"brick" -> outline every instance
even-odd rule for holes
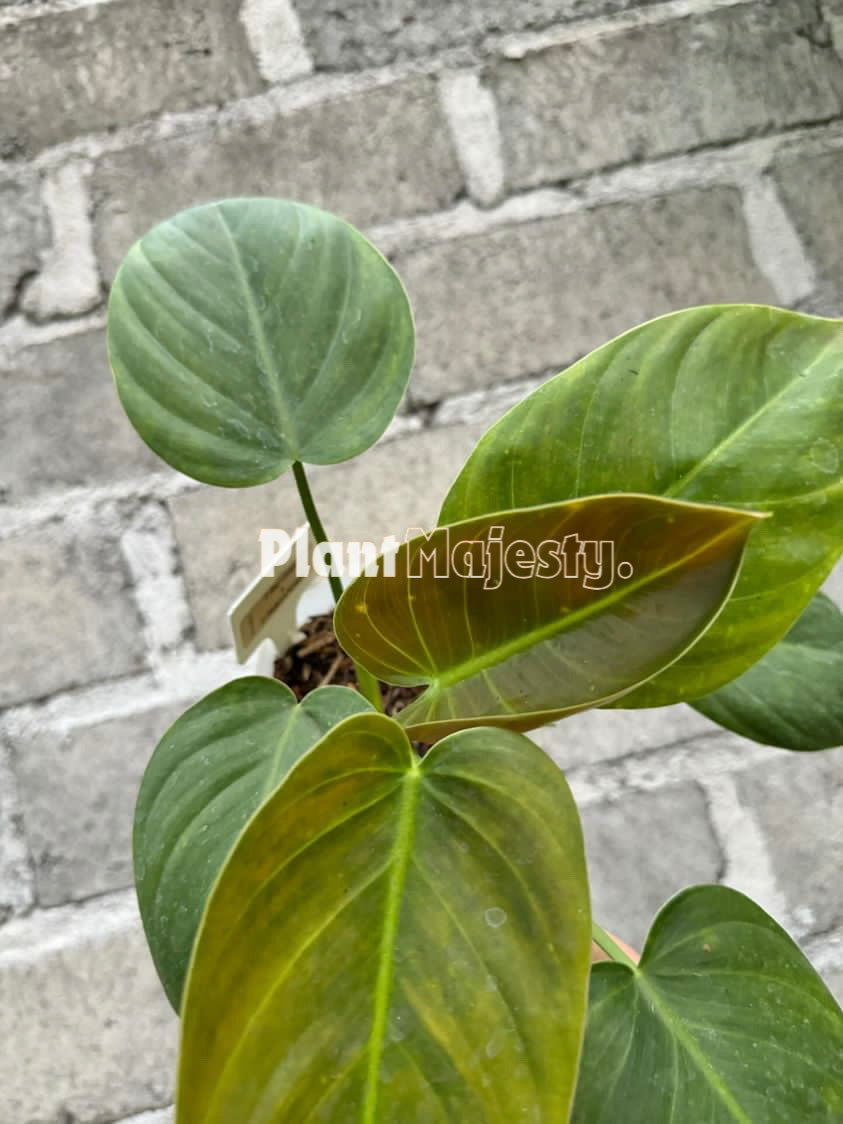
[[[584,807],[581,811],[588,864],[594,917],[601,924],[640,950],[652,922],[661,906],[678,891],[693,884],[717,882],[722,859],[708,819],[704,797],[696,785],[682,785],[645,793],[628,792],[621,800]]]
[[[85,527],[76,534],[61,528],[49,528],[0,542],[0,615],[4,632],[0,661],[0,706],[44,697],[57,691],[138,671],[143,667],[141,629],[115,539],[107,533],[98,534]]]
[[[8,1046],[0,1054],[0,1120],[16,1124],[67,1124],[70,1120],[98,1124],[169,1103],[176,1055],[176,1020],[165,999],[146,948],[132,895],[122,895],[80,907],[59,909],[11,922],[0,930],[0,1040]]]
[[[843,559],[835,567],[823,587],[823,591],[843,609]]]
[[[835,54],[817,42],[822,29],[813,0],[766,0],[641,28],[612,31],[493,65],[486,77],[497,96],[508,183],[519,188],[568,179],[600,168],[667,155],[834,116],[843,110],[843,67]]]
[[[31,175],[18,179],[0,177],[0,320],[14,305],[21,281],[37,270],[40,258],[39,252],[45,242],[45,226],[37,178]]]
[[[780,888],[786,899],[790,916],[796,920],[803,931],[822,932],[843,923],[843,904],[839,894],[840,872],[843,867],[843,748],[816,754],[771,755],[770,762],[741,774],[738,780],[738,791],[741,802],[756,819],[766,840],[773,870]]]
[[[529,736],[541,746],[563,770],[606,761],[649,750],[671,746],[711,733],[718,727],[689,707],[681,704],[674,706],[636,710],[593,709],[572,716],[553,725],[531,732]]]
[[[344,465],[310,469],[308,473],[327,533],[334,539],[349,541],[373,541],[378,547],[388,533],[402,539],[408,526],[432,527],[447,489],[481,434],[476,426],[423,432],[381,445],[354,461]],[[192,609],[197,627],[197,641],[201,648],[213,649],[232,645],[224,611],[258,573],[260,560],[258,536],[262,527],[278,527],[290,532],[305,520],[289,473],[273,484],[243,492],[206,488],[170,500]]]
[[[37,901],[43,906],[52,906],[126,887],[132,884],[131,835],[135,800],[146,763],[162,735],[184,708],[167,707],[62,733],[44,727],[14,742],[14,759],[20,794],[22,823],[33,863]]]
[[[0,363],[0,496],[15,503],[41,492],[74,486],[103,484],[165,468],[132,428],[119,402],[108,365],[104,331],[90,331],[64,337],[29,348]]]
[[[843,1006],[843,964],[838,964],[820,973],[823,979],[839,1006]]]
[[[0,41],[0,155],[21,156],[79,134],[130,124],[162,112],[220,103],[263,89],[264,84],[249,50],[236,6],[223,0],[172,2],[160,0],[137,4],[130,0],[117,0],[48,12],[5,26]]]
[[[396,263],[414,303],[418,338],[417,367],[409,390],[416,400],[430,402],[453,394],[561,367],[634,325],[677,308],[721,301],[755,301],[775,304],[775,294],[752,260],[738,191],[728,188],[682,191],[649,201],[615,204],[463,238],[398,255]]]
[[[815,940],[803,942],[803,950],[816,969],[839,1004],[843,1005],[843,931],[839,931]]]
[[[811,158],[794,155],[785,157],[774,166],[774,176],[784,202],[806,247],[809,257],[816,269],[821,290],[821,305],[815,310],[838,317],[843,309],[843,261],[839,252],[839,241],[831,233],[843,229],[843,150]]]
[[[410,58],[454,47],[477,47],[487,35],[542,29],[553,23],[626,10],[655,0],[520,0],[519,4],[506,0],[461,0],[446,5],[437,0],[391,0],[386,11],[382,0],[348,0],[342,5],[326,6],[322,0],[296,0],[296,7],[307,43],[319,69],[344,69],[385,64],[400,58]]]
[[[173,1124],[173,1109],[163,1109],[155,1111],[143,1113],[124,1120],[119,1124]]]
[[[843,60],[843,4],[838,0],[826,0],[824,6],[829,24],[832,43],[839,57]]]
[[[843,952],[838,951],[836,963],[825,966],[820,966],[819,973],[826,985],[837,1002],[839,1006],[843,1007]]]
[[[15,915],[27,911],[33,903],[33,881],[28,852],[24,839],[18,785],[10,763],[7,747],[0,741],[0,925]]]
[[[182,136],[103,157],[94,172],[92,185],[95,201],[95,239],[103,272],[109,280],[127,249],[148,227],[187,206],[230,195],[281,195],[323,206],[362,226],[394,216],[437,210],[450,204],[461,189],[463,182],[433,80],[419,78],[303,106],[261,121],[241,117]]]

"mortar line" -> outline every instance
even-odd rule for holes
[[[5,920],[27,914],[34,907],[36,882],[34,861],[27,837],[23,820],[20,787],[14,764],[14,746],[2,738],[0,731],[0,910],[8,912],[0,923],[0,927]]]
[[[641,27],[648,27],[731,8],[753,6],[760,0],[667,0],[646,8],[579,19],[535,33],[491,33],[481,38],[477,48],[447,47],[436,53],[383,66],[344,71],[322,70],[311,74],[298,70],[290,81],[271,84],[264,91],[227,102],[221,109],[212,103],[190,110],[172,112],[116,129],[94,131],[44,148],[31,159],[0,161],[0,172],[11,172],[27,165],[39,169],[63,162],[73,154],[93,158],[142,144],[189,134],[205,126],[235,125],[244,119],[257,123],[346,96],[362,93],[415,77],[435,78],[444,72],[470,71],[495,59],[520,59],[526,54]],[[0,29],[30,20],[37,9],[28,4],[9,10],[19,16],[13,20],[8,11],[0,15]],[[115,0],[66,0],[73,7],[101,6]]]
[[[99,509],[108,504],[124,502],[130,500],[168,500],[200,490],[201,484],[163,471],[152,471],[109,484],[72,487],[35,495],[18,503],[0,506],[0,541],[36,531],[48,525],[60,526],[69,522],[82,522],[96,518]]]
[[[482,208],[464,200],[443,211],[425,213],[365,226],[365,233],[385,254],[398,254],[463,238],[483,235],[526,223],[555,218],[616,204],[638,202],[683,190],[727,186],[741,189],[755,177],[762,177],[777,156],[809,157],[843,149],[843,116],[829,122],[796,126],[770,135],[705,146],[694,151],[596,171],[565,182],[562,186],[545,185],[511,193],[495,207]],[[0,365],[8,364],[14,355],[28,348],[105,326],[105,313],[101,310],[89,315],[39,325],[13,316],[0,327]]]
[[[111,935],[129,924],[140,926],[136,895],[131,886],[90,895],[84,899],[47,906],[37,905],[28,912],[12,919],[0,928],[0,972],[7,966],[18,963],[29,963],[77,944]],[[20,935],[37,939],[18,943]]]
[[[124,1116],[108,1120],[105,1124],[151,1124],[159,1124],[159,1121],[166,1121],[166,1124],[171,1124],[174,1107],[171,1100],[163,1104],[141,1110],[128,1117]]]
[[[0,504],[0,542],[42,529],[48,525],[58,526],[96,520],[102,507],[109,504],[131,501],[144,502],[163,502],[202,491],[205,486],[199,482],[170,472],[163,465],[161,469],[130,476],[113,483],[84,485],[47,491],[14,503]],[[426,413],[423,408],[418,411],[396,416],[373,448],[400,440],[422,432],[425,428]]]
[[[690,783],[704,784],[708,777],[737,774],[766,760],[774,750],[747,742],[714,727],[711,733],[703,733],[666,745],[637,749],[630,753],[604,761],[573,766],[564,772],[580,807],[622,798],[628,791],[649,792]]]
[[[777,879],[764,833],[753,812],[741,799],[735,782],[736,773],[704,774],[697,782],[704,796],[711,828],[725,861],[725,867],[721,879],[722,883],[735,885],[756,901],[783,925],[792,927],[793,920],[790,916],[785,895]]]
[[[166,662],[168,655],[186,651],[190,646],[194,628],[193,619],[174,522],[167,503],[157,498],[142,503],[122,529],[120,536],[120,548],[132,578],[131,595],[141,621],[144,636],[146,661],[154,674],[166,674]]]
[[[90,7],[105,7],[117,0],[29,0],[19,0],[19,3],[11,3],[0,12],[0,30],[9,27],[15,27],[28,22],[53,15],[60,15],[66,12],[71,12]]]
[[[729,839],[735,813],[739,812],[742,823],[749,814],[743,805],[737,802],[734,781],[737,776],[769,758],[770,748],[741,743],[731,735],[723,732],[699,737],[667,746],[638,750],[621,758],[573,768],[566,773],[579,807],[586,808],[596,803],[633,794],[670,788],[683,783],[694,783],[706,789],[708,797],[717,788],[717,800],[723,810],[714,826],[715,835],[728,859],[741,853]],[[4,932],[8,935],[9,927],[40,918],[56,917],[63,911],[70,914],[97,911],[98,905],[112,901],[123,909],[135,906],[131,886],[99,892],[74,901],[45,906],[36,905],[26,913],[0,927],[0,948]],[[835,947],[838,941],[843,941],[843,927],[824,930],[805,930],[795,935],[813,952],[819,947]],[[579,791],[586,773],[601,773],[606,779],[602,793],[583,796]],[[785,907],[778,907],[778,919],[790,924]],[[730,873],[727,869],[726,879],[747,881],[745,875]],[[736,799],[725,800],[727,786],[731,788]],[[701,751],[700,742],[711,742],[707,749]],[[750,895],[759,891],[750,889]]]
[[[92,312],[42,323],[26,319],[20,315],[10,317],[0,325],[0,371],[11,362],[15,354],[27,348],[41,345],[82,334],[88,331],[99,330],[105,326],[105,312],[102,308]]]
[[[493,33],[482,38],[483,48],[504,58],[519,59],[525,55],[537,53],[559,46],[566,46],[617,33],[648,28],[689,18],[704,17],[725,9],[755,6],[759,0],[663,0],[643,8],[636,8],[595,16],[584,16],[533,31]]]
[[[506,188],[506,171],[496,97],[492,89],[482,82],[482,76],[476,70],[464,70],[441,73],[438,86],[439,101],[447,122],[459,165],[467,186],[469,197],[481,207],[493,206],[504,196]]]
[[[709,15],[723,9],[757,4],[759,0],[663,0],[646,8],[606,13],[596,16],[574,16],[561,23],[550,20],[547,27],[533,31],[489,32],[482,34],[472,52],[480,57],[492,53],[516,58],[522,53],[533,52],[611,32],[651,26],[683,18]],[[57,15],[89,7],[105,7],[117,0],[20,0],[5,8],[0,15],[0,28],[11,27],[52,15]],[[452,61],[465,57],[465,47],[440,48],[435,55],[420,55],[418,60],[434,65],[438,59],[445,57]],[[357,72],[347,71],[342,73],[359,73],[379,68],[361,68]],[[332,74],[337,72],[325,69],[322,73]]]
[[[780,195],[774,178],[765,170],[752,169],[741,184],[743,210],[752,256],[759,269],[771,284],[779,301],[786,306],[797,306],[817,289],[818,278],[806,248],[789,211]]]
[[[0,710],[0,734],[15,739],[26,735],[29,730],[49,728],[58,734],[71,733],[75,730],[148,712],[159,707],[190,703],[229,680],[253,674],[254,659],[243,665],[237,665],[232,649],[227,647],[210,651],[197,651],[193,643],[187,642],[161,659],[156,667],[135,674],[61,690],[39,699],[14,703]]]
[[[264,80],[271,84],[280,83],[286,84],[296,77],[311,74],[314,68],[313,60],[307,47],[296,10],[291,0],[241,0],[239,18],[245,30],[247,40],[257,67]]]
[[[38,324],[67,317],[84,316],[102,304],[103,293],[94,244],[89,183],[91,169],[89,161],[70,161],[45,173],[41,188],[42,203],[49,219],[51,243],[42,253],[40,267],[35,277],[25,289],[20,303],[25,316],[30,317]]]
[[[557,185],[550,184],[513,192],[494,208],[482,209],[465,200],[444,211],[394,219],[367,227],[366,234],[386,255],[400,254],[465,238],[489,234],[509,227],[574,214],[616,204],[639,202],[684,190],[725,186],[740,189],[752,172],[763,173],[779,154],[816,155],[843,149],[843,115],[828,122],[798,126],[766,136],[702,146],[692,151],[590,172]]]

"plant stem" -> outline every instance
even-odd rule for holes
[[[592,920],[592,939],[611,960],[636,970],[638,966],[620,947],[605,930]]]
[[[315,504],[305,472],[303,464],[297,461],[292,466],[294,478],[305,514],[318,544],[327,543],[329,540]],[[384,708],[378,681],[370,672],[354,661],[352,661],[360,691],[375,708],[382,713]],[[344,591],[339,576],[329,572],[329,582],[335,605]],[[325,562],[327,567],[331,567],[331,554],[325,553]]]

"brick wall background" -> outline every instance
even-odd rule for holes
[[[0,1123],[5,1124],[163,1124],[172,1089],[176,1029],[145,952],[130,886],[129,838],[134,794],[148,755],[166,726],[184,706],[234,674],[223,611],[257,566],[257,528],[297,525],[298,511],[290,480],[238,494],[196,485],[156,462],[122,418],[107,370],[102,326],[108,284],[124,251],[151,223],[184,206],[226,194],[281,193],[327,206],[360,225],[396,261],[418,312],[419,358],[408,401],[381,445],[350,467],[314,471],[314,487],[333,535],[366,539],[432,519],[449,483],[481,430],[544,376],[642,319],[696,302],[757,300],[839,315],[843,309],[843,0],[477,0],[447,4],[438,0],[145,0],[0,0],[0,792]],[[536,736],[567,770],[583,811],[597,914],[630,940],[640,942],[654,912],[678,887],[720,879],[753,895],[793,931],[834,988],[843,989],[841,751],[801,758],[742,742],[683,707],[650,712],[591,712]]]

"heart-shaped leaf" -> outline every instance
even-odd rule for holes
[[[702,1124],[831,1124],[843,1118],[843,1013],[792,939],[762,909],[738,892],[723,887],[702,886],[683,891],[663,908],[653,925],[638,969],[615,963],[597,964],[592,971],[586,1037],[572,1121],[576,1124]]]
[[[581,831],[576,808],[562,773],[531,741],[511,732],[478,728],[447,738],[420,761],[395,720],[372,713],[343,722],[303,758],[243,832],[207,905],[186,987],[176,1124],[304,1124],[305,1120],[330,1124],[510,1124],[517,1119],[552,1124],[569,1119],[586,1006],[590,934],[589,904]]]
[[[320,464],[344,461],[367,449],[384,431],[403,394],[413,362],[414,330],[408,301],[398,276],[376,249],[352,226],[321,210],[283,199],[231,199],[190,209],[151,229],[128,253],[116,277],[109,302],[108,337],[110,358],[122,404],[141,437],[168,463],[198,480],[218,485],[247,486],[272,480],[297,461]]]
[[[312,691],[298,706],[292,691],[281,683],[264,677],[247,677],[229,683],[195,704],[165,732],[146,769],[136,806],[133,847],[136,885],[142,918],[155,965],[171,1003],[178,1010],[194,939],[208,894],[242,828],[301,756],[338,722],[370,708],[363,698],[352,689],[330,686]]]
[[[481,440],[448,495],[440,519],[443,524],[498,510],[620,490],[770,511],[773,517],[752,536],[735,593],[712,629],[682,659],[624,700],[622,706],[662,705],[703,696],[742,674],[786,633],[830,571],[843,546],[843,323],[771,308],[739,305],[696,308],[670,315],[636,328],[601,348],[535,391],[506,415]]]
[[[816,595],[790,632],[759,662],[738,678],[718,691],[692,703],[693,707],[712,720],[741,735],[769,745],[800,751],[821,750],[843,745],[843,612],[827,597],[821,593]]]
[[[402,546],[395,557],[395,575],[361,576],[344,592],[334,619],[340,644],[376,676],[390,682],[428,685],[428,690],[401,712],[400,721],[413,737],[430,742],[454,730],[481,723],[525,730],[628,692],[680,656],[710,624],[733,588],[746,538],[759,518],[746,512],[623,494],[494,514],[438,530]]]

